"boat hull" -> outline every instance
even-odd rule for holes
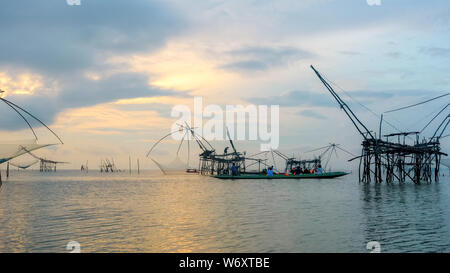
[[[233,179],[231,180],[240,179],[330,179],[340,177],[348,174],[350,173],[344,172],[327,172],[329,173],[317,174],[308,174],[292,175],[288,175],[276,174],[273,176],[267,176],[262,174],[248,175],[240,175],[236,176],[228,175],[212,175],[211,177],[217,178],[220,179]]]

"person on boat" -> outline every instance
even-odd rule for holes
[[[295,175],[299,174],[299,172],[298,167],[294,167],[296,168],[292,168],[290,171],[291,174]]]
[[[267,174],[267,176],[273,176],[273,166],[272,166],[268,169]]]
[[[235,164],[236,163],[233,163],[231,168],[232,176],[236,176],[237,174],[237,168]]]
[[[318,165],[318,169],[317,167],[316,172],[318,174],[322,174],[322,169],[321,165]]]

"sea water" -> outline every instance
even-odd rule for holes
[[[55,173],[41,173],[34,171],[14,171],[8,179],[3,175],[3,184],[0,190],[0,252],[68,252],[67,247],[69,243],[79,244],[81,252],[369,252],[366,247],[369,242],[375,241],[380,247],[381,252],[450,252],[450,182],[448,173],[443,170],[440,183],[416,185],[412,182],[375,185],[360,184],[355,174],[331,180],[222,180],[193,174],[163,175],[156,171],[136,173],[109,173],[69,171],[59,171]]]

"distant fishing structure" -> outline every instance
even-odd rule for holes
[[[278,150],[274,150],[263,152],[261,153],[271,153],[273,160],[275,166],[275,155],[285,161],[284,173],[299,173],[300,169],[304,173],[310,172],[320,167],[324,170],[328,168],[332,157],[334,155],[338,158],[338,154],[337,150],[343,152],[352,156],[356,156],[354,154],[341,147],[341,144],[331,143],[329,145],[322,147],[317,148],[304,152],[306,154],[316,152],[320,152],[319,156],[314,156],[310,158],[303,159],[294,157],[295,156],[290,157],[283,153]],[[323,160],[325,160],[325,164],[323,164]]]
[[[312,69],[323,84],[337,102],[340,107],[345,113],[359,133],[363,138],[361,155],[351,159],[349,161],[360,159],[359,168],[359,181],[368,183],[373,180],[377,183],[387,182],[391,183],[395,180],[400,182],[404,182],[408,179],[419,185],[422,180],[430,184],[434,178],[434,181],[439,181],[439,169],[442,155],[447,156],[447,154],[441,152],[440,141],[450,121],[450,113],[445,111],[450,104],[448,104],[435,115],[420,132],[401,132],[389,123],[384,121],[399,132],[384,135],[385,140],[382,139],[382,134],[381,130],[383,121],[383,115],[381,115],[378,137],[366,127],[345,102],[335,91],[329,82],[311,65]],[[444,114],[444,118],[431,137],[420,139],[420,133],[442,114]],[[410,108],[450,95],[450,93],[448,93],[422,102],[385,112],[388,113]],[[406,137],[415,136],[412,143],[406,143]],[[398,141],[391,141],[394,137]]]
[[[222,154],[217,153],[214,147],[201,135],[195,132],[195,129],[190,127],[186,122],[184,126],[179,124],[179,129],[172,132],[157,141],[151,148],[147,154],[148,158],[151,154],[151,153],[160,142],[176,133],[184,132],[184,135],[178,147],[177,154],[177,159],[181,146],[186,138],[187,139],[188,147],[188,160],[186,172],[191,173],[198,173],[204,175],[214,175],[227,174],[231,173],[231,167],[234,165],[242,174],[246,173],[246,160],[261,162],[263,160],[246,157],[244,152],[238,152],[235,147],[233,142],[230,137],[228,130],[227,129],[227,134],[232,151],[229,153],[230,147],[226,147]],[[189,139],[192,138],[197,144],[201,151],[199,155],[199,163],[197,170],[189,166],[189,156],[190,152]],[[153,158],[150,158],[161,170],[161,171],[166,174],[168,170]]]
[[[150,158],[161,171],[165,174],[170,170],[172,166],[177,165],[183,165],[183,167],[187,173],[198,173],[199,171],[198,169],[191,166],[190,159],[191,148],[190,139],[191,131],[189,126],[179,125],[179,128],[167,134],[161,138],[151,147],[146,156]],[[175,162],[172,162],[171,166],[165,166],[154,159],[150,156],[153,150],[165,139],[171,136],[176,133],[184,133],[181,139],[177,149]],[[180,152],[182,148],[184,143],[186,143],[187,149],[187,154],[186,152],[187,158],[186,163],[182,162],[179,158]]]
[[[40,162],[40,166],[39,171],[42,172],[56,172],[56,166],[59,164],[69,164],[69,162],[56,161],[40,157],[29,151],[26,152],[38,161],[36,162]]]
[[[115,164],[114,159],[110,159],[107,158],[103,159],[102,159],[100,163],[100,172],[103,173],[108,173],[121,172],[121,170],[117,168]]]
[[[44,123],[38,118],[25,109],[10,101],[2,97],[6,92],[0,89],[0,100],[4,103],[16,113],[17,113],[22,120],[26,123],[28,127],[31,131],[34,137],[34,140],[27,143],[0,143],[0,164],[8,162],[7,171],[7,176],[9,176],[9,162],[10,160],[25,154],[28,154],[32,151],[46,147],[51,146],[57,144],[37,144],[38,137],[35,131],[30,122],[29,118],[37,122],[48,130],[51,134],[57,138],[59,142],[58,144],[64,144],[60,137]],[[36,162],[30,165],[19,166],[19,168],[25,169],[36,163]],[[0,181],[1,179],[1,171],[0,173]]]
[[[88,162],[87,160],[85,165],[82,164],[80,168],[81,172],[85,172],[88,173],[89,171]]]
[[[231,173],[232,166],[234,165],[237,170],[238,174],[246,174],[246,160],[255,160],[252,158],[245,158],[246,152],[238,152],[230,136],[228,129],[227,130],[227,134],[232,151],[228,153],[229,147],[225,147],[223,154],[218,154],[208,141],[201,136],[196,134],[192,128],[187,127],[190,131],[193,137],[202,151],[199,155],[199,166],[200,174],[215,175],[226,175]]]

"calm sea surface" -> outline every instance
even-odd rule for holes
[[[61,171],[50,174],[41,174],[37,172],[13,172],[9,180],[5,181],[0,189],[0,252],[67,252],[66,245],[72,240],[80,243],[82,252],[368,252],[365,245],[370,241],[379,241],[382,252],[450,252],[450,183],[448,171],[443,169],[444,175],[439,183],[416,185],[412,183],[388,185],[370,185],[358,184],[355,174],[333,180],[253,180],[224,181],[192,174],[170,175],[166,176],[153,172],[131,175],[127,173],[115,174],[102,174],[93,171],[88,174],[72,171]]]

